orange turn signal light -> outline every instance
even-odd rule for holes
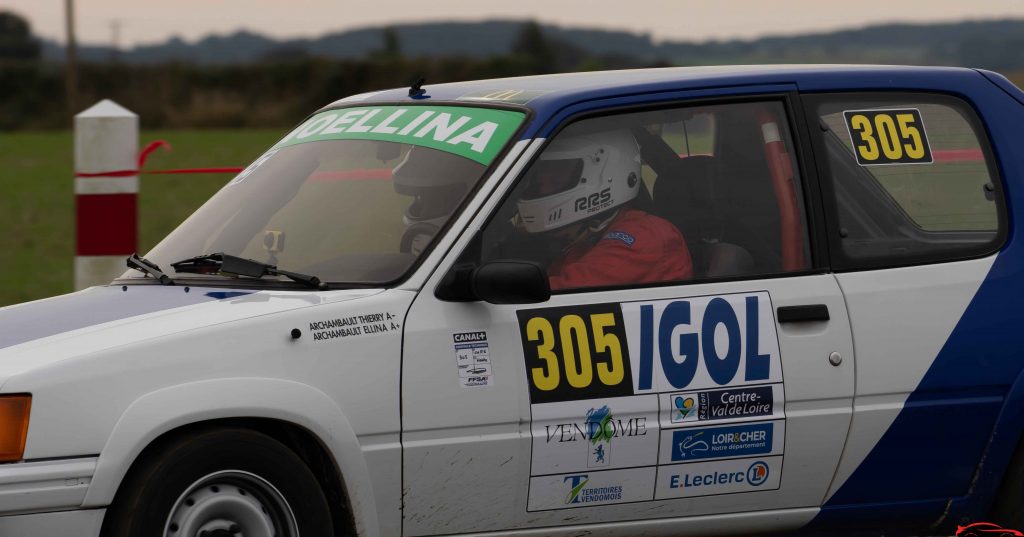
[[[28,432],[31,403],[31,395],[27,394],[0,396],[0,462],[12,462],[21,460],[23,456]]]

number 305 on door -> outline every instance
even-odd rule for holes
[[[601,398],[633,395],[633,387],[627,343],[621,309],[618,303],[518,311],[518,316],[532,404],[595,398]]]

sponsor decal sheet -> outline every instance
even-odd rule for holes
[[[780,488],[785,438],[784,392],[780,353],[769,293],[765,292],[522,310],[517,312],[525,358],[531,405],[532,458],[528,510],[534,511],[772,490]]]
[[[486,387],[492,385],[493,381],[488,340],[486,331],[460,332],[453,334],[454,349],[459,380],[462,387]]]

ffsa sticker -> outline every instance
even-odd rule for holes
[[[453,333],[453,346],[455,354],[458,376],[462,387],[482,387],[491,386],[493,377],[486,331]]]
[[[920,111],[916,109],[888,109],[886,110],[865,110],[843,111],[845,122],[852,140],[857,161],[861,166],[904,164],[926,164],[934,162]]]

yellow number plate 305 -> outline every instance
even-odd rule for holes
[[[877,110],[844,111],[844,118],[852,140],[857,161],[861,165],[924,164],[934,162],[920,111],[916,109],[888,109]]]

